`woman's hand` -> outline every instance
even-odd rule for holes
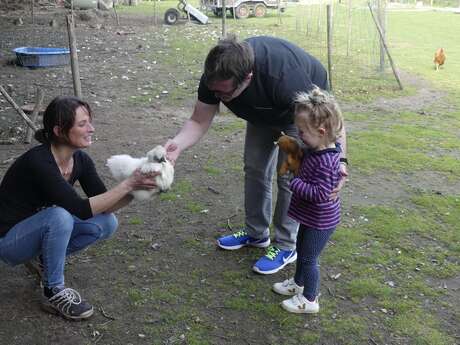
[[[176,142],[171,139],[169,139],[164,146],[166,150],[166,155],[167,159],[171,162],[172,166],[173,164],[174,166],[177,159],[181,152],[180,148],[179,147]]]
[[[342,177],[337,186],[332,192],[329,199],[332,201],[334,201],[338,198],[338,194],[343,187],[345,183],[347,180],[348,175],[347,166],[345,163],[341,163],[340,166],[340,173]]]
[[[154,172],[146,174],[142,174],[138,168],[133,174],[111,189],[104,193],[89,198],[91,208],[93,215],[95,215],[104,212],[113,212],[127,205],[133,198],[129,193],[135,190],[151,190],[157,187],[155,181],[155,177],[161,173],[159,172]]]
[[[133,174],[125,180],[131,191],[132,190],[150,190],[156,188],[157,186],[155,182],[155,177],[161,173],[159,172],[153,172],[146,174],[140,173],[142,172],[138,169],[133,172]]]

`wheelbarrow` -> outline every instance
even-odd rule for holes
[[[169,25],[173,25],[177,23],[179,19],[186,19],[190,18],[195,20],[202,24],[208,24],[209,18],[203,13],[186,2],[186,0],[179,0],[179,4],[178,4],[177,8],[172,8],[168,9],[165,13],[164,18],[165,23]]]

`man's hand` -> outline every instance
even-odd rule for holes
[[[175,165],[175,163],[181,151],[180,151],[179,147],[176,142],[175,142],[171,139],[169,139],[164,146],[166,150],[166,158],[170,161],[172,165]]]
[[[340,163],[340,173],[342,177],[338,185],[332,192],[330,196],[330,200],[334,201],[338,198],[338,194],[343,187],[345,183],[347,180],[348,174],[347,169],[347,165],[344,163]]]

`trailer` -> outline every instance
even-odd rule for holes
[[[247,18],[251,15],[258,17],[263,17],[267,14],[267,9],[278,9],[278,6],[283,13],[286,7],[286,3],[278,0],[226,0],[226,8],[230,13],[231,15],[241,19]],[[222,12],[223,8],[222,4],[222,0],[204,0],[203,6],[210,10],[217,16],[222,16]]]
[[[180,18],[185,19],[190,18],[202,24],[208,24],[209,19],[206,15],[199,10],[192,6],[193,5],[188,4],[186,0],[180,0],[176,8],[171,8],[166,11],[164,17],[165,24],[172,25],[177,23]]]

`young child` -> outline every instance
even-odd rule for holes
[[[340,220],[340,202],[338,198],[331,200],[331,193],[337,186],[342,177],[340,172],[341,150],[336,142],[343,125],[341,112],[334,98],[325,91],[316,88],[309,93],[299,93],[295,100],[295,122],[299,132],[299,136],[308,149],[304,155],[299,174],[292,179],[289,187],[293,192],[288,215],[300,223],[296,244],[297,256],[295,276],[282,282],[273,284],[273,289],[276,293],[293,297],[282,302],[282,307],[286,310],[293,313],[315,313],[319,312],[318,295],[319,281],[320,275],[318,263],[318,259],[329,238],[334,231]]]

